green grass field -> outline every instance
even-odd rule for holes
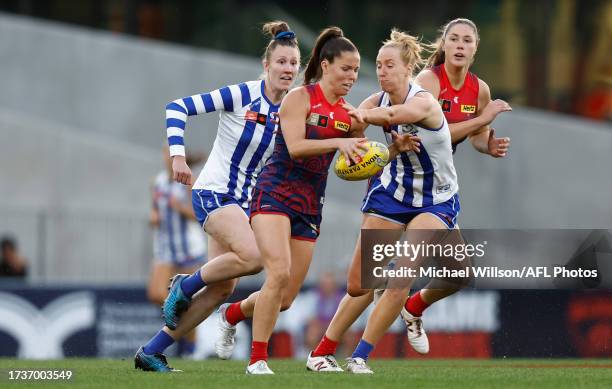
[[[132,360],[71,359],[51,361],[28,361],[12,359],[0,359],[0,387],[38,388],[42,386],[76,388],[222,388],[226,389],[241,388],[295,389],[300,388],[332,389],[339,388],[363,389],[368,388],[440,388],[463,387],[471,388],[513,387],[520,388],[530,387],[537,388],[612,388],[612,360],[578,360],[574,359],[550,360],[541,359],[465,360],[372,360],[369,365],[377,372],[371,376],[359,376],[346,373],[329,374],[307,372],[303,361],[289,360],[271,360],[270,367],[276,372],[276,376],[248,376],[244,374],[245,361],[221,361],[217,360],[195,361],[171,360],[171,366],[184,370],[180,373],[163,374],[134,371]],[[74,374],[73,379],[68,383],[31,381],[8,381],[8,369],[71,369]]]

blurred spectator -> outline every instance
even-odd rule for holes
[[[11,237],[5,236],[0,241],[0,277],[18,277],[25,278],[27,271],[27,264],[25,258],[19,254],[17,244],[15,239]]]
[[[304,341],[308,350],[314,349],[319,342],[332,319],[341,300],[345,293],[344,289],[338,286],[334,274],[330,272],[324,272],[321,276],[318,285],[313,291],[315,295],[315,306],[314,317],[309,320],[306,326],[305,337]]]

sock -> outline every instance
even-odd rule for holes
[[[253,341],[252,344],[251,358],[250,359],[249,366],[260,360],[267,361],[268,357],[268,342],[263,342]]]
[[[190,298],[196,293],[203,288],[206,284],[201,277],[199,268],[196,272],[186,278],[181,282],[180,286],[183,292],[186,296]]]
[[[373,350],[374,346],[370,344],[362,339],[361,339],[351,357],[354,358],[361,358],[366,361],[367,361],[370,352]]]
[[[331,355],[335,354],[338,344],[338,342],[330,339],[324,335],[317,347],[312,351],[312,356],[318,356]]]
[[[241,301],[237,302],[236,302],[229,305],[225,312],[225,317],[228,323],[232,324],[230,325],[235,325],[246,318],[242,311],[240,307]]]
[[[154,337],[150,339],[148,343],[143,347],[144,354],[152,355],[158,353],[163,353],[164,350],[174,343],[174,339],[168,334],[161,329]]]
[[[196,344],[192,341],[184,338],[179,341],[179,355],[184,356],[192,356],[195,351]]]
[[[405,305],[406,310],[414,316],[418,317],[422,316],[423,312],[426,308],[431,305],[422,300],[420,291],[415,294],[409,298]]]

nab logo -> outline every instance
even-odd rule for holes
[[[48,303],[44,308],[40,309],[21,297],[10,293],[0,292],[0,331],[9,334],[19,343],[17,357],[27,359],[58,359],[64,357],[62,346],[63,342],[76,332],[92,327],[95,321],[94,295],[88,292],[77,292],[66,294]]]

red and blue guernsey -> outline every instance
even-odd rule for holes
[[[295,211],[308,215],[320,215],[323,203],[329,167],[335,155],[335,151],[303,159],[291,159],[282,132],[282,122],[275,140],[275,146],[272,155],[257,179],[256,188],[266,193]],[[342,106],[345,102],[342,98],[333,105],[327,101],[318,83],[305,86],[310,96],[310,110],[306,122],[306,139],[322,139],[346,137],[349,133],[351,122],[350,116]]]
[[[466,121],[476,117],[478,109],[479,81],[477,76],[471,72],[467,73],[463,84],[460,89],[455,89],[449,80],[446,72],[444,63],[430,68],[436,75],[439,81],[440,91],[438,99],[444,114],[449,124]],[[453,144],[453,153],[457,145],[466,139],[464,138]]]

